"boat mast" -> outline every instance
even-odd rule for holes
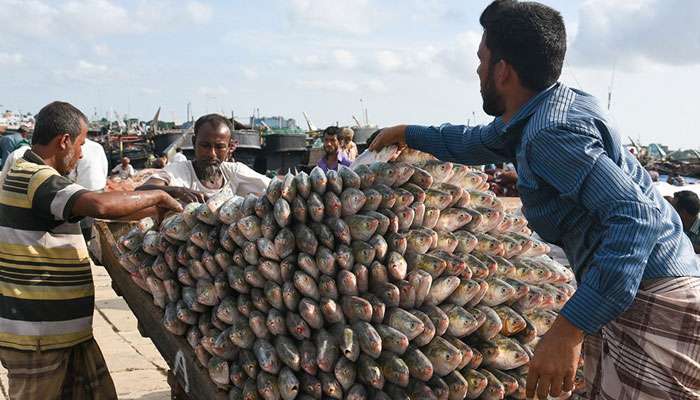
[[[609,111],[611,107],[611,103],[613,86],[615,77],[616,65],[616,61],[613,66],[613,67],[610,84],[608,90],[608,95],[607,110]]]

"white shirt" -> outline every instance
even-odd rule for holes
[[[9,154],[7,159],[0,174],[0,186],[3,183],[6,176],[9,171],[10,167],[14,164],[15,161],[23,156],[26,151],[30,149],[30,146],[25,144],[20,147],[16,149],[11,153]]]
[[[105,188],[108,174],[108,161],[103,148],[100,144],[87,138],[85,142],[82,146],[82,157],[78,162],[75,170],[68,175],[72,179],[78,184],[89,190],[102,190]]]
[[[135,171],[133,167],[129,164],[126,168],[123,168],[121,163],[111,170],[113,173],[117,173],[121,179],[127,179],[130,177],[135,175]]]
[[[188,161],[188,160],[184,154],[180,152],[176,152],[171,161],[172,162],[179,162]]]
[[[243,197],[249,193],[264,193],[271,179],[256,172],[241,162],[223,162],[220,167],[224,180],[224,186],[229,185],[232,192]],[[155,173],[150,177],[165,181],[169,186],[184,187],[211,196],[219,192],[222,189],[210,189],[203,185],[198,178],[191,162],[187,161],[184,162],[173,162],[169,164],[163,169]]]

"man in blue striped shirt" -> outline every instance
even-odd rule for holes
[[[484,111],[497,118],[486,126],[469,127],[446,124],[436,127],[402,125],[383,129],[371,143],[372,151],[393,144],[415,148],[444,160],[472,164],[513,161],[518,170],[518,186],[525,215],[533,229],[546,240],[563,247],[580,283],[577,291],[562,310],[551,330],[540,340],[529,368],[527,395],[546,399],[571,390],[582,345],[585,337],[585,372],[590,398],[615,399],[695,399],[700,397],[700,278],[700,266],[689,240],[684,236],[680,218],[653,186],[649,175],[621,143],[620,138],[593,96],[557,83],[567,48],[564,22],[557,11],[537,3],[497,0],[487,7],[479,20],[485,31],[477,54],[481,63],[478,68]]]

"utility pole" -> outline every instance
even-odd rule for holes
[[[613,66],[613,70],[612,72],[611,79],[608,92],[608,96],[607,109],[609,111],[611,107],[611,103],[613,86],[615,77],[616,65],[616,61]]]

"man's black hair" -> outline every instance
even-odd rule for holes
[[[340,130],[341,129],[336,126],[330,126],[326,128],[325,128],[323,132],[323,136],[339,136]]]
[[[194,137],[196,137],[201,128],[206,124],[210,124],[215,130],[222,126],[226,126],[232,133],[232,126],[230,121],[225,117],[219,114],[213,114],[209,114],[202,116],[195,122],[194,129]]]
[[[68,133],[72,141],[80,134],[81,123],[86,124],[88,123],[87,117],[78,109],[72,105],[66,102],[55,101],[43,107],[35,117],[35,125],[31,144],[48,145],[55,137]]]
[[[697,194],[691,191],[682,191],[674,193],[675,203],[677,209],[686,211],[689,215],[696,215],[700,213],[700,199]]]
[[[180,147],[178,147],[175,149],[177,153],[178,153],[182,152],[182,148]]]
[[[494,0],[483,12],[480,17],[480,23],[484,29],[486,47],[491,51],[491,65],[495,64],[502,59],[513,66],[519,77],[522,85],[530,90],[538,92],[557,82],[560,76],[566,51],[566,33],[563,19],[558,11],[537,2],[519,2],[515,0]]]

